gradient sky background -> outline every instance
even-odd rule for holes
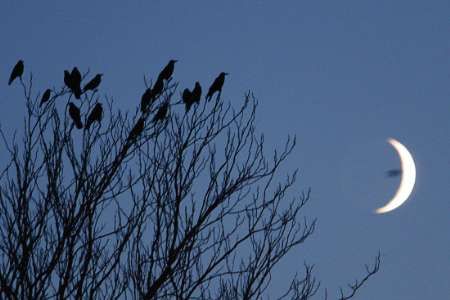
[[[143,75],[155,76],[171,57],[178,59],[174,76],[184,86],[192,87],[194,80],[200,80],[205,89],[220,71],[230,72],[222,97],[239,103],[247,90],[252,90],[259,101],[258,124],[266,139],[269,148],[282,144],[287,134],[296,134],[299,144],[288,164],[300,169],[297,191],[312,187],[312,199],[305,211],[306,215],[319,218],[318,229],[312,238],[289,255],[279,266],[273,279],[274,289],[285,286],[286,280],[282,275],[300,271],[304,260],[316,265],[316,274],[331,296],[337,296],[339,287],[364,274],[363,263],[371,263],[379,249],[383,260],[380,272],[361,291],[355,299],[450,299],[450,186],[449,182],[450,152],[449,118],[450,114],[450,1],[389,0],[367,1],[346,0],[286,1],[70,1],[36,1],[2,0],[0,6],[0,83],[1,123],[4,128],[19,127],[23,105],[19,87],[8,88],[6,84],[12,67],[19,58],[25,59],[26,72],[34,71],[36,87],[62,86],[63,70],[78,64],[80,70],[105,73],[101,90],[114,98],[121,107],[135,110],[143,90]],[[385,178],[385,171],[400,166],[395,151],[385,141],[393,136],[410,149],[417,163],[417,182],[412,197],[400,209],[385,215],[375,215],[372,210],[383,205],[395,192],[400,178]]]

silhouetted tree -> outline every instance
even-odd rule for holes
[[[22,79],[22,77],[24,70],[24,64],[22,60],[19,60],[13,68],[9,78],[8,85],[11,85],[14,80],[19,77],[20,78]]]
[[[281,165],[287,160],[295,145],[295,139],[288,138],[281,148],[270,155],[264,148],[264,138],[257,133],[255,126],[257,102],[251,93],[246,94],[242,103],[234,107],[227,101],[204,102],[188,114],[178,108],[175,98],[178,84],[170,80],[153,101],[159,105],[149,105],[144,113],[140,112],[138,98],[131,108],[134,114],[115,110],[111,99],[105,97],[103,124],[78,133],[73,132],[72,121],[76,124],[90,112],[88,120],[97,120],[98,94],[84,93],[78,107],[70,101],[72,88],[54,89],[53,96],[41,110],[35,95],[30,82],[21,81],[26,106],[23,138],[10,138],[1,125],[3,169],[0,173],[0,299],[262,299],[271,285],[274,268],[287,253],[297,248],[314,232],[316,221],[302,218],[301,214],[310,197],[309,190],[289,198],[290,191],[296,181],[297,171],[278,182]],[[286,279],[286,290],[278,299],[309,299],[317,293],[320,284],[313,275],[313,266],[306,265],[302,276]],[[361,280],[349,286],[348,294],[338,294],[339,300],[348,299],[379,269],[379,256]],[[74,80],[72,75],[65,71],[65,84],[69,81]],[[164,119],[164,123],[147,122],[153,119]]]

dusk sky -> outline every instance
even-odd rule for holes
[[[174,76],[183,88],[199,80],[206,88],[221,71],[229,72],[222,95],[224,100],[240,104],[246,91],[251,90],[259,101],[257,120],[259,132],[265,134],[267,150],[282,146],[288,135],[296,135],[298,143],[284,170],[299,169],[300,173],[295,189],[299,192],[311,188],[311,200],[303,212],[305,217],[318,219],[318,227],[311,239],[291,252],[274,270],[273,291],[281,290],[294,272],[302,272],[303,261],[314,264],[316,275],[332,300],[338,296],[339,288],[364,275],[364,264],[371,264],[379,250],[382,258],[381,269],[359,292],[355,299],[449,299],[450,293],[450,121],[450,1],[387,0],[371,1],[161,1],[42,1],[2,0],[0,6],[1,37],[0,76],[1,127],[7,129],[20,128],[24,106],[20,87],[7,87],[10,71],[19,58],[24,60],[26,77],[33,71],[35,88],[60,87],[63,83],[63,70],[77,65],[81,70],[104,74],[101,92],[113,97],[120,108],[135,111],[144,87],[143,76],[154,77],[170,59],[178,59]],[[411,198],[395,211],[381,215],[374,214],[375,209],[384,205],[395,193],[401,178],[386,178],[386,171],[401,167],[396,151],[385,141],[391,137],[397,139],[411,151],[417,165],[417,180]],[[5,150],[0,145],[0,162]],[[324,295],[321,289],[318,300]]]

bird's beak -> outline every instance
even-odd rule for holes
[[[225,72],[225,73],[223,74],[228,75],[230,74]]]

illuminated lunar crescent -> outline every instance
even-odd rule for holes
[[[388,141],[394,148],[397,152],[400,158],[401,162],[402,175],[401,180],[399,187],[394,196],[386,205],[380,208],[376,209],[376,213],[380,214],[389,212],[397,208],[403,204],[408,198],[412,192],[414,187],[416,176],[416,169],[415,164],[413,158],[411,154],[406,147],[396,140],[392,138],[388,139]]]

